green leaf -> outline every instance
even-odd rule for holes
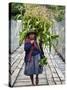
[[[39,60],[39,64],[43,66],[46,65],[47,65],[47,59],[48,58],[44,57],[43,58]]]

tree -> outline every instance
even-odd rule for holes
[[[48,14],[52,17],[50,18],[54,18],[57,22],[58,20],[58,22],[63,20],[64,18],[65,20],[65,6],[61,6],[51,5],[46,5],[46,7],[49,11],[50,14]]]
[[[24,5],[21,3],[10,3],[9,6],[9,10],[10,8],[9,14],[11,18],[9,19],[14,19],[15,20],[19,19],[22,20],[22,16],[23,17],[25,12]]]

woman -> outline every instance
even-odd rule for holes
[[[34,73],[36,76],[36,84],[37,86],[39,81],[38,76],[41,72],[42,74],[43,69],[44,68],[39,66],[40,54],[40,50],[37,43],[36,38],[36,33],[34,32],[29,32],[27,35],[27,37],[25,41],[24,47],[25,53],[25,68],[24,73],[25,75],[30,76],[30,78],[33,86],[34,84]]]

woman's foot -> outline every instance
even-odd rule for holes
[[[39,82],[38,75],[36,75],[36,84],[37,86]]]
[[[34,82],[33,84],[32,82],[32,86],[35,86]]]
[[[38,79],[36,82],[36,85],[38,85],[39,81]]]
[[[34,79],[32,74],[30,77],[33,87],[34,85]]]

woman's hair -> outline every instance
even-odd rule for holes
[[[36,41],[36,35],[33,33],[29,33],[31,34],[26,35],[25,40],[29,39],[29,35],[34,34],[34,38]]]

